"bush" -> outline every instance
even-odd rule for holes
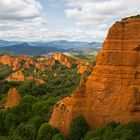
[[[6,116],[5,121],[5,127],[8,132],[10,130],[8,129],[15,128],[16,128],[18,124],[18,116],[17,115],[12,113],[8,113]]]
[[[138,122],[131,122],[127,124],[122,125],[118,123],[112,122],[104,127],[100,128],[96,128],[95,130],[91,131],[90,131],[85,135],[84,140],[140,140],[140,123]]]
[[[0,63],[0,80],[4,79],[12,72],[12,68],[11,67],[7,65],[2,65],[4,64]]]
[[[35,140],[36,138],[36,130],[33,125],[29,124],[27,124],[21,123],[16,129],[14,132],[14,135],[18,135],[19,136],[24,140]]]
[[[58,130],[54,128],[52,128],[49,124],[45,123],[43,123],[40,127],[38,131],[37,140],[52,140],[52,137],[59,132],[58,131]]]
[[[25,95],[22,99],[21,103],[28,103],[33,104],[37,102],[36,98],[34,96],[30,95]]]
[[[85,134],[89,129],[88,125],[84,117],[80,116],[76,118],[72,121],[72,124],[71,124],[69,133],[68,138],[71,140],[80,140]]]
[[[30,121],[29,119],[29,123],[33,125],[36,129],[38,132],[38,130],[43,122],[44,122],[44,119],[40,116],[37,116],[33,117]]]
[[[93,140],[94,136],[94,132],[92,131],[88,131],[84,137],[84,139],[82,140]]]
[[[58,133],[59,134],[55,134],[52,139],[53,140],[64,140],[64,136],[62,134]]]
[[[16,135],[14,135],[10,137],[10,140],[23,140],[20,136]]]

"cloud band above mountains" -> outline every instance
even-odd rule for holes
[[[140,13],[140,0],[82,0],[58,0],[43,0],[0,0],[0,39],[25,40],[46,40],[44,41],[61,39],[89,41],[103,41],[109,27],[113,22],[127,16],[135,15]],[[43,1],[49,5],[56,5],[52,7],[50,14],[52,10],[57,15],[55,16],[53,21],[46,16],[50,13],[46,12],[46,8],[41,2]],[[65,24],[61,26],[61,28],[57,27],[53,27],[52,21],[57,23],[54,24],[59,25],[59,20],[63,20],[63,22],[69,22],[66,20],[69,20],[75,24],[65,26]],[[59,13],[58,3],[63,2],[64,12],[64,17],[58,18],[57,13]]]

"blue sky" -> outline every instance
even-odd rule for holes
[[[102,42],[106,35],[109,27],[116,21],[128,16],[140,14],[140,0],[81,0],[0,0],[0,39],[14,40],[31,41],[43,41],[58,40],[81,41],[95,41]]]
[[[70,19],[67,17],[66,16],[64,12],[66,8],[66,1],[64,0],[59,0],[59,3],[58,0],[40,0],[40,2],[42,5],[46,15],[46,19],[48,19],[48,23],[47,25],[48,29],[53,31],[60,30],[63,32],[63,31],[69,29],[67,28],[73,27],[73,28],[75,27],[74,20]]]

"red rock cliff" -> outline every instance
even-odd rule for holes
[[[71,68],[72,64],[68,59],[67,56],[66,56],[63,54],[58,52],[57,54],[56,52],[54,56],[53,56],[55,60],[57,60],[63,65],[69,68]]]
[[[8,96],[7,101],[5,105],[6,110],[8,108],[9,108],[19,105],[19,104],[21,100],[20,94],[18,92],[16,88],[11,88],[8,92]]]
[[[50,124],[55,127],[59,128],[62,133],[67,134],[71,120],[75,117],[79,115],[83,115],[86,119],[88,123],[91,128],[104,125],[114,120],[122,123],[126,123],[132,121],[140,120],[140,85],[139,87],[140,81],[140,18],[136,17],[134,18],[128,18],[114,24],[109,30],[109,32],[103,44],[102,49],[98,55],[95,68],[85,84],[81,83],[77,89],[72,95],[71,97],[67,97],[57,103],[50,119]]]
[[[20,70],[18,71],[17,71],[13,73],[7,78],[5,79],[8,81],[24,81],[25,79],[25,77],[22,71]]]
[[[13,60],[12,57],[11,57],[7,55],[4,55],[0,57],[0,63],[4,64],[5,65],[11,65]]]

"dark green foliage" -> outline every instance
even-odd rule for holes
[[[76,118],[72,121],[72,124],[71,124],[69,133],[68,138],[70,140],[80,140],[89,129],[88,125],[84,117],[80,116]]]
[[[23,140],[20,136],[16,135],[14,135],[10,137],[10,140]]]
[[[35,71],[35,66],[30,64],[29,68],[23,70],[23,72],[25,76],[29,76],[33,75],[34,69]]]
[[[55,134],[52,139],[53,140],[64,140],[64,136],[60,133],[56,134]]]
[[[46,121],[42,118],[44,117],[38,116],[34,116],[36,117],[31,118],[28,122],[33,125],[36,129],[37,131],[39,129],[41,124]]]
[[[93,140],[94,138],[94,132],[92,131],[88,131],[85,136],[84,139],[85,140]]]
[[[31,66],[27,69],[24,69],[23,72],[26,76],[32,76],[39,79],[43,79],[46,83],[47,84],[39,85],[34,81],[15,82],[9,82],[4,80],[0,80],[0,93],[2,93],[0,96],[1,96],[0,98],[4,97],[2,95],[3,94],[7,93],[10,88],[15,87],[16,87],[23,96],[26,94],[36,96],[40,96],[55,97],[61,96],[61,98],[68,95],[75,89],[78,84],[80,80],[80,74],[77,74],[77,67],[75,66],[71,67],[73,68],[68,68],[57,62],[56,65],[52,66],[48,66],[48,70],[40,70],[36,68],[34,67],[36,66],[30,65]],[[0,68],[2,67],[0,74],[2,74],[3,78],[1,79],[6,78],[4,73],[6,72],[7,77],[11,72],[11,67],[7,66],[9,65],[4,65],[0,64]],[[20,62],[22,63],[26,62],[24,60]],[[6,68],[6,70],[2,70]],[[7,71],[8,69],[8,73],[7,75]]]
[[[30,95],[25,95],[22,99],[22,103],[31,103],[32,104],[37,102],[37,100],[34,96]]]
[[[18,106],[2,111],[4,110],[0,110],[0,139],[2,136],[2,139],[7,140],[12,140],[16,139],[28,140],[36,140],[38,131],[42,124],[48,122],[50,117],[51,111],[52,113],[53,105],[59,100],[56,98],[38,98],[31,95],[24,95],[26,96],[22,97],[21,104]],[[55,132],[58,133],[58,130],[51,128],[52,131],[55,135]],[[50,136],[53,137],[53,136],[54,135]]]
[[[36,96],[40,95],[43,90],[44,92],[44,90],[41,86],[37,86],[35,82],[36,81],[27,81],[25,82],[20,86],[18,90],[19,90],[19,92],[23,95],[27,94]]]
[[[52,138],[55,134],[59,132],[56,128],[52,128],[49,124],[45,123],[43,123],[39,129],[38,132],[37,136],[37,140],[52,140]]]
[[[40,139],[43,135],[45,135],[40,133],[47,130],[48,134],[44,134],[48,137],[43,139],[47,140],[52,139],[64,140],[64,137],[60,134],[59,133],[57,129],[51,128],[47,123],[47,128],[46,130],[42,130],[43,124],[48,122],[53,109],[54,104],[59,100],[64,97],[70,95],[71,92],[75,89],[78,84],[80,80],[80,74],[77,74],[77,66],[73,64],[72,68],[68,68],[62,65],[58,62],[53,66],[48,66],[48,70],[44,71],[35,68],[34,66],[30,65],[29,69],[22,70],[26,76],[32,75],[34,78],[43,79],[46,83],[47,84],[39,85],[34,81],[14,82],[9,82],[4,80],[0,80],[0,104],[2,104],[6,102],[6,97],[7,93],[10,88],[15,87],[17,88],[22,97],[22,99],[20,105],[6,110],[1,110],[0,113],[0,140],[2,139],[7,140],[33,140]],[[24,61],[19,62],[23,65],[26,62]]]
[[[17,87],[21,85],[21,82],[17,82],[11,81],[11,82],[3,80],[1,80],[0,83],[0,93],[3,94],[7,94],[8,90],[13,87]]]
[[[28,94],[35,96],[43,96],[41,95],[52,96],[50,97],[55,96],[53,97],[60,96],[64,96],[68,95],[71,91],[75,89],[78,84],[80,80],[80,74],[77,74],[77,69],[74,65],[71,69],[69,69],[62,65],[58,62],[54,66],[47,70],[46,71],[36,70],[36,73],[33,73],[34,68],[30,67],[29,69],[25,70],[24,71],[24,75],[26,72],[26,75],[31,75],[37,78],[42,79],[47,83],[42,85],[37,85],[35,81],[26,81],[21,84],[18,88],[19,92],[23,95]]]
[[[7,65],[2,65],[4,64],[0,63],[0,80],[4,79],[12,72],[12,68],[11,67]]]
[[[102,128],[96,128],[95,130],[88,132],[87,133],[84,138],[84,140],[139,140],[140,138],[140,123],[138,122],[131,122],[127,124],[123,125],[121,125],[118,123],[113,122],[111,123],[106,126]]]
[[[47,71],[47,75],[49,75],[45,78],[44,76],[44,79],[46,82],[47,83],[45,87],[44,88],[46,89],[46,93],[49,95],[54,96],[60,96],[65,95],[65,96],[69,94],[71,91],[75,89],[78,84],[80,80],[80,76],[81,75],[77,74],[77,69],[74,67],[70,69],[69,69],[64,66],[63,66],[59,63],[56,64],[56,65],[52,67],[52,71]],[[56,74],[56,76],[53,75]]]
[[[20,136],[23,140],[35,140],[36,138],[36,130],[34,126],[30,124],[27,124],[21,123],[15,130],[13,133],[16,135]]]
[[[139,13],[138,15],[136,15],[124,18],[121,20],[125,20],[129,18],[140,18],[140,17]]]
[[[8,129],[13,129],[17,127],[18,123],[18,116],[16,114],[12,113],[8,113],[5,118],[5,128],[8,132],[10,130]]]
[[[5,126],[5,122],[6,112],[0,110],[0,134],[2,137],[5,133],[6,135],[7,130],[6,132]]]

